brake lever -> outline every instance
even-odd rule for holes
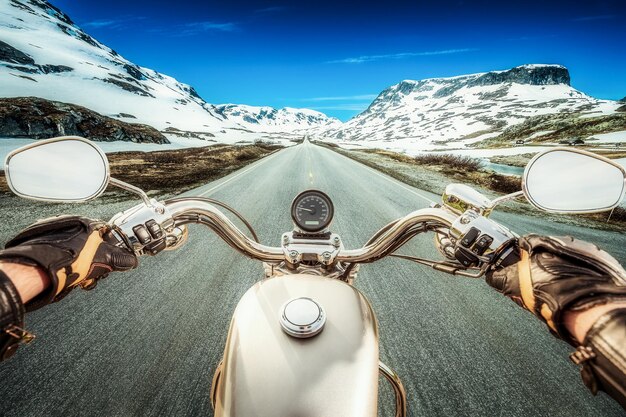
[[[460,276],[471,278],[480,278],[484,276],[490,264],[483,263],[482,268],[467,268],[460,264],[455,264],[446,262],[436,261],[406,255],[396,254],[390,254],[389,256],[407,260],[423,265],[428,266],[438,271],[447,273],[451,275]],[[467,271],[469,270],[476,271],[472,273]]]

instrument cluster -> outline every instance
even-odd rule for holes
[[[331,199],[324,193],[318,190],[308,190],[301,193],[294,199],[291,209],[291,216],[297,228],[304,233],[318,233],[328,229],[332,221],[334,213],[334,207]]]

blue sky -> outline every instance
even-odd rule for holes
[[[345,120],[363,111],[380,91],[402,80],[449,76],[507,68],[527,63],[557,63],[569,67],[573,87],[598,98],[620,99],[626,95],[626,2],[622,0],[590,1],[456,1],[408,2],[389,0],[374,3],[329,1],[170,1],[156,0],[91,2],[71,0],[52,0],[53,4],[63,10],[83,29],[133,62],[162,72],[194,86],[203,98],[210,103],[238,103],[279,107],[308,107]]]

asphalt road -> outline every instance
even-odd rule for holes
[[[222,355],[230,317],[241,295],[263,275],[260,263],[242,257],[207,230],[198,226],[191,228],[190,241],[180,251],[142,259],[139,270],[108,278],[90,293],[75,291],[62,302],[28,315],[28,326],[39,338],[0,367],[0,416],[190,416],[211,415],[209,389],[213,372]],[[542,324],[478,280],[450,277],[412,263],[392,258],[362,267],[356,286],[369,298],[379,319],[382,359],[399,373],[408,391],[409,415],[548,416],[624,416],[624,411],[604,395],[593,397],[582,385],[577,370],[566,357],[571,348],[549,335]],[[326,149],[306,144],[286,149],[192,192],[221,200],[240,210],[256,229],[263,243],[278,245],[281,233],[291,228],[289,209],[292,198],[306,188],[317,188],[329,193],[335,204],[334,231],[340,233],[348,247],[360,246],[379,228],[398,217],[429,204],[436,196],[410,187]],[[596,242],[626,262],[626,236],[618,233],[608,233],[550,223],[538,217],[496,214],[496,218],[517,231],[573,235]],[[428,257],[434,254],[432,236],[420,236],[402,251]],[[383,388],[382,415],[392,415],[389,391]]]

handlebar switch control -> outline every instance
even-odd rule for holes
[[[480,230],[474,227],[471,227],[468,231],[463,237],[460,242],[461,245],[467,248],[468,248],[475,242],[478,237],[480,233]]]
[[[475,243],[473,249],[472,247],[472,252],[477,253],[475,254],[481,255],[489,248],[493,241],[492,237],[486,234],[483,234]]]
[[[477,264],[479,260],[478,258],[466,249],[461,247],[457,247],[455,251],[455,258],[465,267],[470,267]]]
[[[149,243],[153,240],[148,230],[143,224],[135,225],[132,229],[139,242],[144,245]]]
[[[148,254],[153,256],[159,253],[164,250],[167,246],[165,238],[160,240],[156,240],[152,243],[144,247],[144,251]]]
[[[145,225],[154,239],[160,239],[164,237],[164,233],[163,231],[157,222],[153,219],[146,222]]]

